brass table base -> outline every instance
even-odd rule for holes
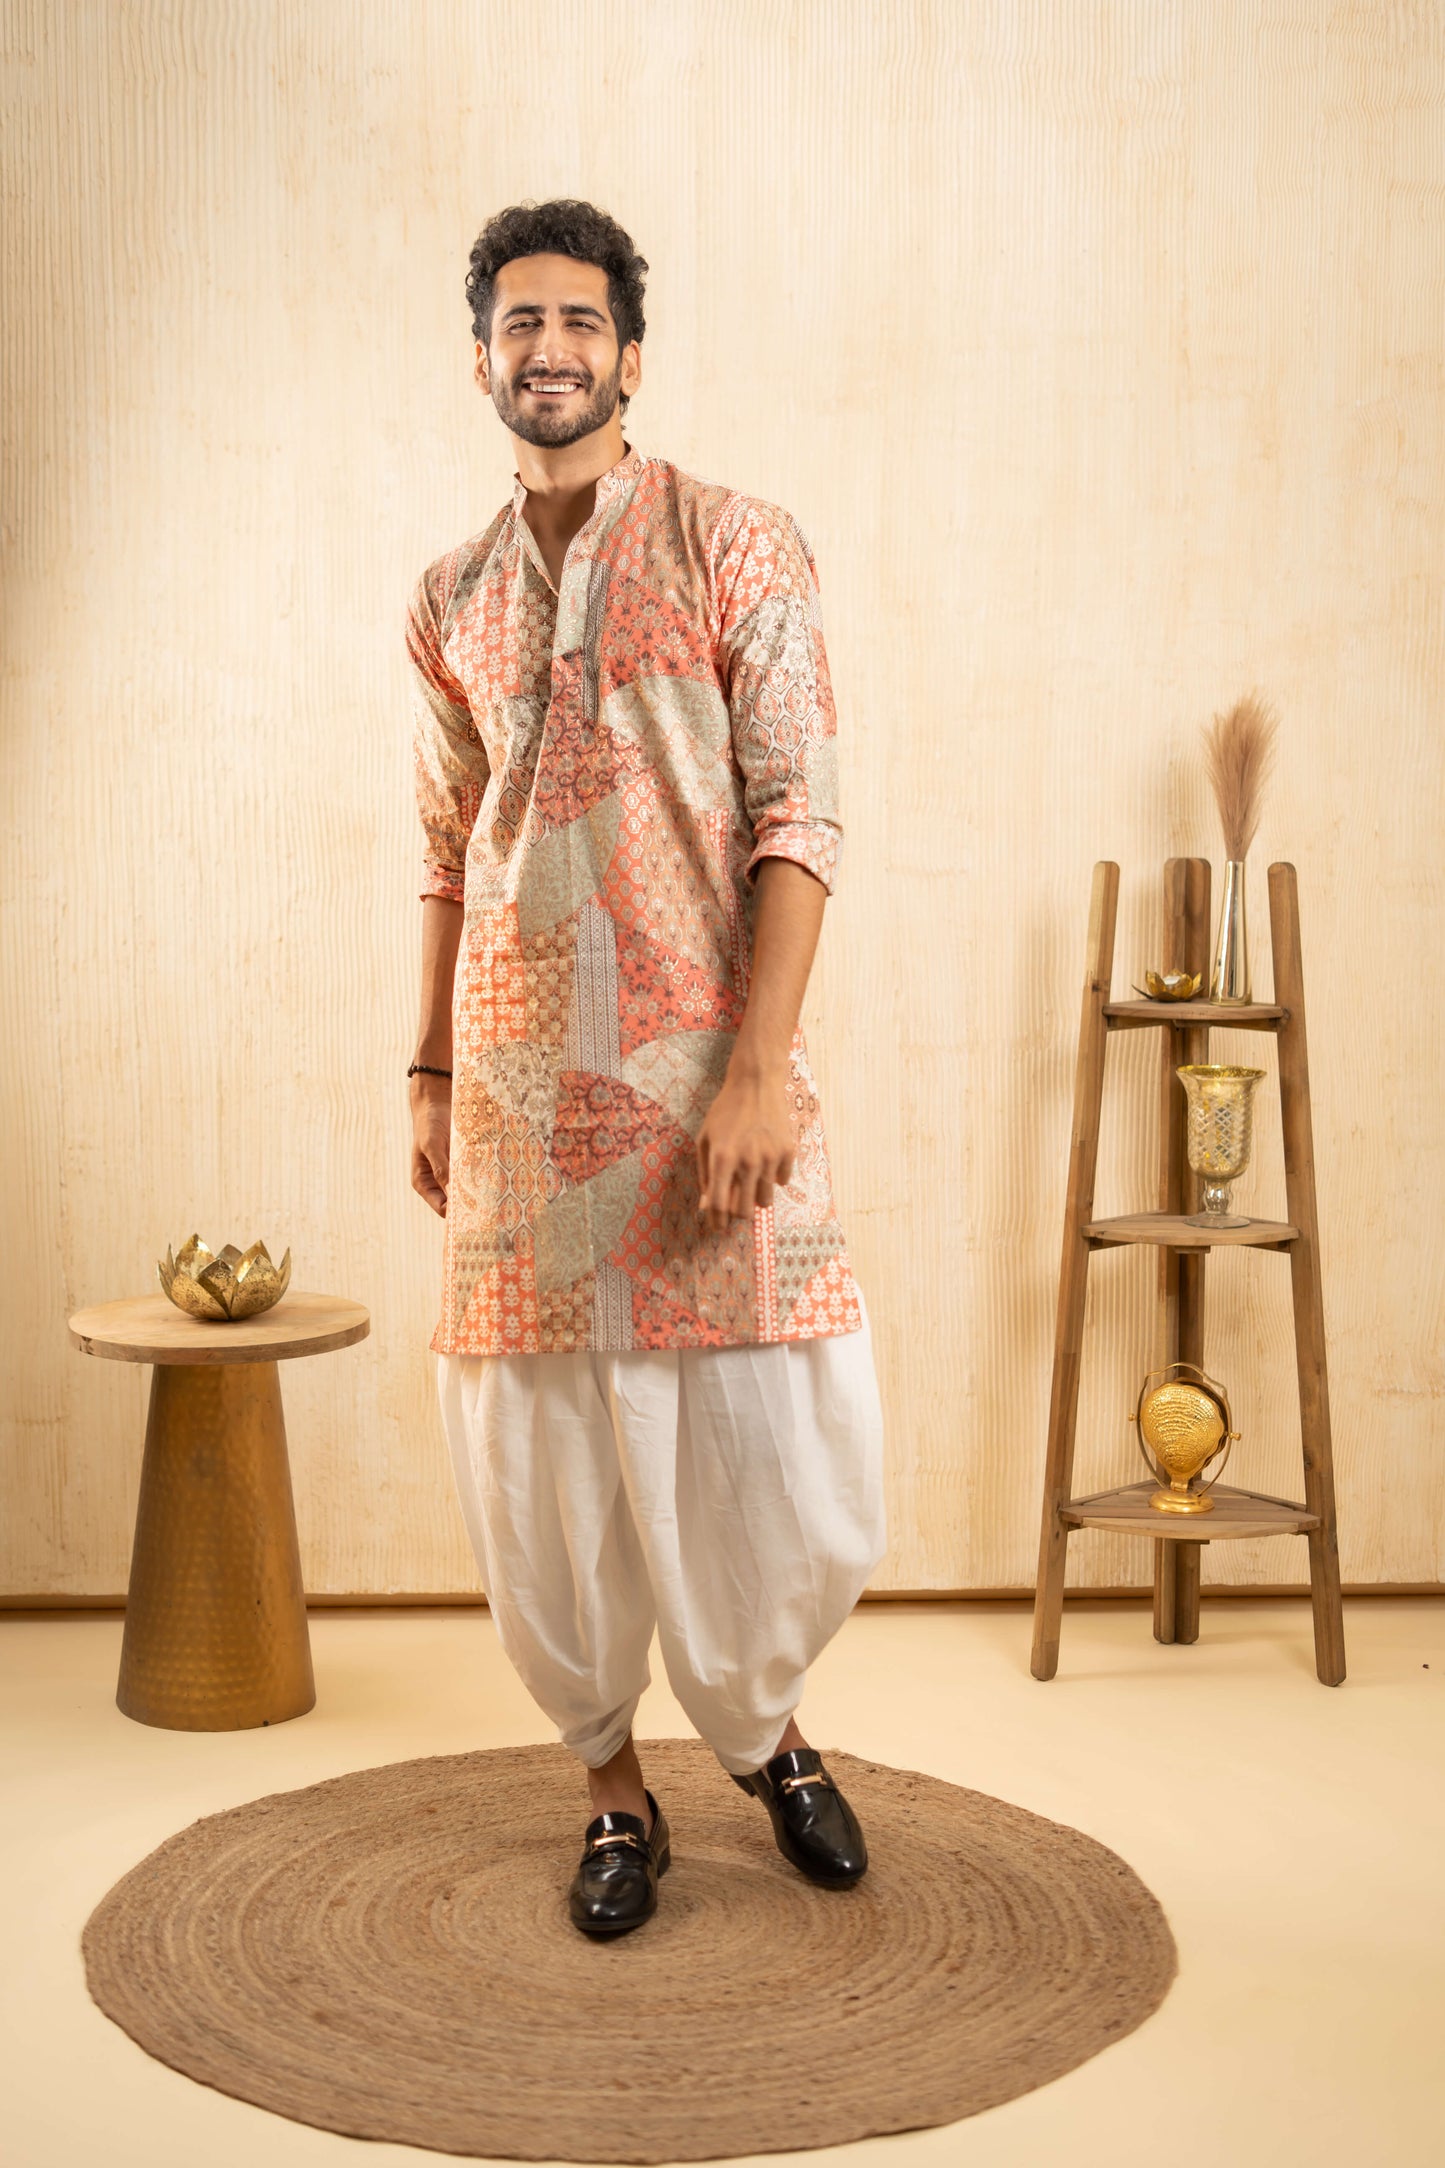
[[[273,1360],[198,1364],[159,1363],[154,1367],[116,1703],[127,1716],[150,1726],[196,1731],[240,1729],[282,1722],[311,1710],[315,1693],[277,1363]]]

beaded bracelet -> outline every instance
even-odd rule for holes
[[[453,1073],[450,1069],[442,1069],[423,1064],[413,1063],[408,1069],[406,1073],[408,1079],[418,1073],[423,1073],[447,1077],[451,1077]]]

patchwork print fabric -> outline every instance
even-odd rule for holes
[[[461,1355],[720,1346],[817,1337],[856,1331],[863,1322],[833,1199],[822,1115],[801,1032],[791,1047],[789,1104],[796,1145],[793,1177],[767,1208],[715,1235],[701,1224],[694,1140],[724,1075],[749,992],[757,865],[768,855],[796,860],[832,890],[840,861],[835,719],[809,548],[788,514],[631,451],[598,484],[595,512],[570,546],[557,593],[523,517],[524,489],[485,531],[428,568],[410,601],[408,643],[416,691],[413,757],[426,856],[422,891],[465,906],[455,989],[452,1153],[436,1351]]]

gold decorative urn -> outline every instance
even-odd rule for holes
[[[1191,1489],[1207,1464],[1223,1451],[1223,1457],[1211,1483],[1217,1482],[1239,1433],[1234,1431],[1225,1389],[1192,1364],[1177,1362],[1146,1376],[1131,1422],[1136,1425],[1141,1452],[1152,1475],[1167,1479],[1167,1486],[1155,1491],[1149,1501],[1151,1508],[1162,1513],[1191,1516],[1207,1514],[1215,1508],[1208,1491]]]
[[[1186,1143],[1189,1166],[1203,1181],[1203,1211],[1186,1216],[1189,1225],[1213,1229],[1247,1228],[1249,1221],[1230,1212],[1230,1186],[1248,1167],[1251,1153],[1254,1092],[1266,1072],[1258,1069],[1220,1064],[1191,1064],[1176,1069],[1188,1097]]]
[[[194,1233],[173,1257],[168,1247],[166,1259],[157,1266],[161,1287],[174,1304],[191,1316],[208,1321],[234,1321],[261,1313],[278,1301],[289,1283],[292,1258],[288,1247],[279,1266],[273,1264],[264,1242],[257,1241],[243,1252],[230,1243],[214,1254]]]

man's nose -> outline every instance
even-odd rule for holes
[[[551,374],[561,376],[575,376],[579,373],[577,362],[570,352],[564,338],[556,337],[550,340],[540,340],[529,350],[520,368],[527,374]]]
[[[529,373],[538,374],[573,373],[573,365],[568,355],[564,339],[555,338],[541,339],[529,350],[524,366]]]

